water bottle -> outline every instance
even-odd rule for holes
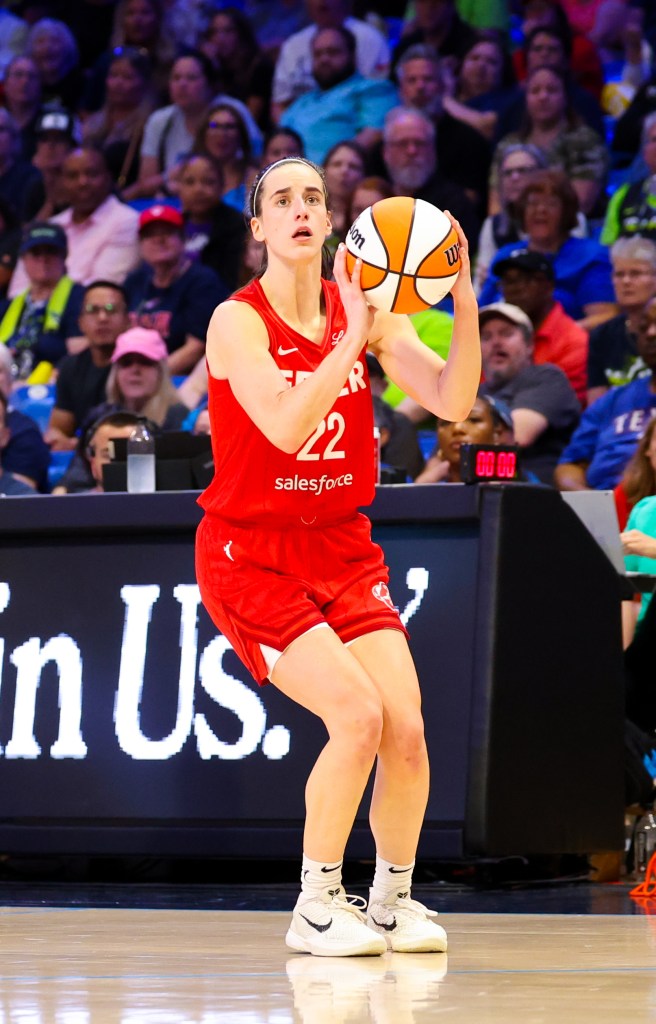
[[[646,870],[651,858],[656,851],[656,818],[653,809],[643,815],[638,822],[635,832],[634,842],[635,856],[635,874],[637,879],[645,879]]]
[[[143,421],[138,422],[127,441],[127,492],[132,493],[153,493],[156,489],[155,466],[155,442],[154,438]]]

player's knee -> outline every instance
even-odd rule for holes
[[[423,722],[420,713],[409,717],[402,722],[394,724],[394,745],[397,759],[411,772],[418,771],[424,764],[427,759],[427,754]]]
[[[364,760],[373,760],[379,748],[383,730],[383,710],[381,704],[371,699],[362,699],[351,706],[349,718],[350,745],[353,752]]]

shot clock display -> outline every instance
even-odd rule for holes
[[[519,475],[519,462],[517,446],[504,445],[487,445],[463,444],[460,451],[461,465],[461,480],[466,483],[489,482],[507,482],[517,480]]]

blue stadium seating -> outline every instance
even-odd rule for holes
[[[42,432],[47,428],[55,398],[55,385],[34,384],[21,386],[11,393],[11,406],[16,409],[33,418],[38,424]]]

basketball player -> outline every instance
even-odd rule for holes
[[[216,308],[208,330],[209,405],[216,476],[199,501],[206,512],[197,535],[197,574],[203,600],[214,621],[259,683],[269,682],[323,720],[329,737],[307,781],[302,886],[285,942],[292,949],[325,956],[377,955],[385,951],[446,951],[448,938],[431,911],[410,897],[413,863],[428,796],[429,775],[418,682],[403,626],[388,591],[388,574],[380,548],[371,541],[369,520],[356,510],[374,496],[373,418],[365,355],[369,347],[393,381],[442,419],[462,420],[474,403],[481,370],[477,307],[471,284],[467,242],[456,220],[463,268],[453,288],[455,324],[447,363],[421,344],[407,317],[371,310],[360,287],[360,260],[349,277],[343,244],[335,255],[334,283],[321,279],[321,248],[332,227],[322,169],[302,158],[285,158],[262,170],[251,190],[252,233],[265,246],[266,268],[261,276]],[[345,845],[373,763],[377,762],[370,818],[378,857],[366,916],[345,893],[340,878]]]

